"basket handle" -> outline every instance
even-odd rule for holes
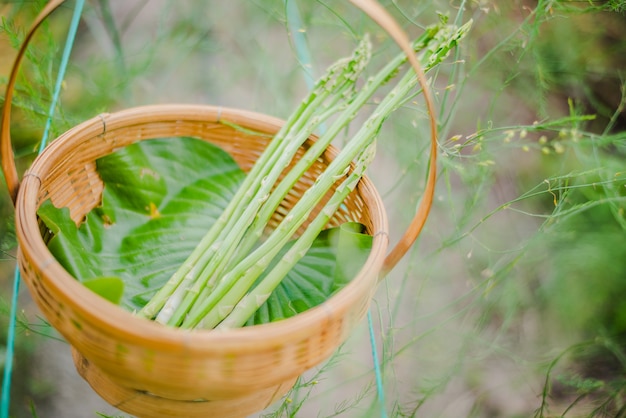
[[[388,33],[406,55],[418,78],[418,81],[423,92],[430,120],[430,134],[431,138],[429,171],[423,197],[417,209],[416,214],[401,238],[385,259],[380,277],[383,278],[398,263],[418,237],[426,221],[432,205],[436,180],[437,136],[437,124],[431,92],[425,76],[412,48],[410,40],[391,15],[375,0],[350,0],[352,4],[364,12]],[[15,163],[15,159],[11,144],[10,127],[11,106],[18,70],[28,45],[36,30],[47,17],[62,4],[65,0],[50,0],[38,15],[28,31],[15,59],[6,87],[5,100],[1,115],[0,136],[0,147],[1,165],[12,201],[15,206],[19,185],[19,179]]]
[[[417,76],[419,84],[423,92],[430,122],[430,134],[431,140],[429,169],[424,194],[412,221],[403,235],[387,256],[384,261],[379,280],[385,277],[395,266],[406,253],[418,237],[425,223],[431,208],[434,196],[437,168],[436,164],[437,154],[437,122],[431,92],[422,68],[416,57],[408,37],[395,20],[376,0],[349,0],[364,12],[388,33],[406,55],[409,62]]]
[[[4,105],[1,114],[0,137],[0,160],[2,169],[13,204],[15,205],[19,186],[19,179],[16,167],[10,132],[11,106],[18,70],[28,45],[36,30],[47,17],[62,4],[64,0],[50,0],[37,16],[26,34],[25,38],[17,54],[8,79],[6,88]]]

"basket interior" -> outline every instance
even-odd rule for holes
[[[101,203],[103,188],[103,184],[96,170],[96,160],[132,143],[157,138],[189,136],[207,141],[220,147],[230,154],[244,171],[249,171],[270,140],[274,133],[272,129],[259,130],[257,126],[249,126],[244,123],[239,124],[246,132],[218,121],[210,122],[191,119],[175,119],[122,124],[113,129],[108,126],[105,131],[98,134],[82,135],[80,130],[76,138],[71,138],[72,146],[42,179],[38,204],[49,198],[56,207],[68,207],[73,220],[78,223],[95,207]],[[271,230],[276,227],[334,157],[338,151],[330,146],[314,163],[288,194],[275,212],[268,226]],[[347,221],[357,221],[363,223],[369,233],[373,233],[366,206],[357,189],[348,197],[329,222],[328,226],[337,226]],[[312,212],[309,218],[296,234],[301,233],[329,199],[335,187],[334,186]],[[315,140],[311,137],[298,151],[291,165],[296,163]],[[292,167],[288,166],[283,175]],[[259,134],[252,133],[255,129]]]
[[[75,127],[58,138],[36,159],[21,185],[16,214],[20,247],[20,266],[31,293],[48,320],[82,355],[121,385],[167,397],[180,396],[206,397],[224,392],[239,393],[253,387],[267,387],[293,378],[328,357],[347,336],[354,325],[363,318],[375,289],[387,247],[385,215],[381,200],[371,182],[364,177],[329,224],[338,225],[346,221],[360,221],[374,237],[371,254],[359,274],[343,289],[322,305],[283,321],[238,329],[223,333],[202,330],[190,333],[138,318],[90,292],[71,277],[52,257],[41,239],[41,224],[37,224],[35,215],[38,205],[48,198],[58,207],[68,207],[74,220],[78,222],[101,201],[103,185],[96,171],[97,159],[137,141],[178,136],[188,136],[206,140],[226,150],[244,170],[249,170],[282,121],[249,112],[231,111],[205,106],[180,106],[168,105],[124,111],[92,119]],[[273,223],[278,223],[338,152],[330,147],[314,164],[274,214]],[[233,128],[232,124],[257,132],[253,134]],[[298,158],[312,142],[308,142],[299,153]],[[219,123],[226,118],[229,124]]]

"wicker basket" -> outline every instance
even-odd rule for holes
[[[348,285],[325,303],[289,319],[274,323],[220,332],[202,330],[188,331],[167,327],[137,317],[91,292],[66,272],[50,253],[42,236],[43,226],[36,214],[40,203],[49,198],[58,207],[68,206],[74,220],[78,221],[100,202],[103,185],[95,169],[95,160],[135,142],[158,137],[191,136],[216,144],[231,154],[244,170],[248,170],[267,144],[268,136],[245,133],[228,125],[235,124],[256,132],[272,134],[280,129],[282,121],[265,115],[242,110],[192,105],[167,105],[140,107],[98,116],[71,129],[53,141],[33,163],[20,183],[16,172],[9,131],[10,107],[17,70],[27,44],[37,27],[63,0],[52,0],[35,20],[19,53],[8,82],[1,131],[2,166],[15,207],[19,267],[33,297],[47,319],[71,345],[76,368],[98,394],[115,407],[138,416],[153,417],[242,417],[263,409],[288,391],[300,374],[328,358],[366,313],[377,284],[384,272],[392,268],[416,238],[427,215],[434,188],[434,159],[431,163],[427,192],[413,223],[393,252],[387,257],[387,220],[381,199],[370,181],[365,177],[332,220],[332,225],[351,220],[362,222],[374,237],[372,251],[361,271]],[[275,212],[274,223],[297,200],[307,186],[338,153],[330,146],[285,200],[282,209]],[[433,129],[432,159],[436,151]],[[367,0],[361,8],[373,7]]]

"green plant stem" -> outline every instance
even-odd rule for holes
[[[282,247],[308,217],[312,210],[337,180],[343,176],[353,160],[371,141],[388,115],[400,106],[417,83],[417,78],[409,72],[385,98],[366,122],[325,172],[305,194],[270,237],[254,251],[249,252],[260,239],[269,219],[296,182],[380,87],[393,77],[406,58],[402,53],[369,80],[355,96],[354,89],[348,89],[350,80],[353,85],[364,64],[350,77],[337,76],[332,73],[318,82],[318,88],[305,100],[255,164],[234,199],[189,258],[142,311],[141,315],[151,318],[158,314],[158,321],[173,325],[181,325],[185,328],[196,326],[206,315],[221,317],[235,305],[235,301],[220,314],[212,313],[215,307],[230,303],[220,299],[235,286],[240,298],[244,295]],[[466,25],[450,36],[438,36],[444,25],[437,25],[430,28],[414,43],[416,51],[425,49],[422,59],[427,70],[443,60],[468,29]],[[272,192],[272,187],[302,144],[323,120],[340,111],[341,115],[285,176]],[[333,93],[350,96],[341,101],[332,98],[327,104],[329,85],[338,90]],[[317,110],[320,104],[327,105],[321,110]]]
[[[406,96],[417,84],[417,77],[410,71],[399,81],[397,85],[381,102],[373,113],[311,187],[304,194],[285,218],[261,246],[235,266],[224,278],[222,283],[212,291],[210,295],[194,308],[186,320],[182,323],[182,328],[193,328],[202,321],[203,327],[214,326],[231,311],[248,290],[295,231],[302,225],[314,206],[319,202],[336,180],[341,177],[356,156],[370,145],[386,118],[404,102]]]
[[[163,309],[163,314],[159,317],[159,322],[167,322],[177,309],[181,298],[194,299],[197,295],[186,296],[183,291],[177,292],[177,288],[182,285],[186,287],[194,283],[215,256],[220,247],[220,235],[225,231],[231,231],[235,224],[243,215],[246,209],[253,202],[263,198],[275,180],[267,177],[273,171],[276,178],[280,173],[277,168],[283,167],[300,145],[310,134],[306,135],[303,130],[306,125],[311,132],[330,114],[324,112],[328,106],[337,106],[338,97],[348,101],[353,93],[348,92],[353,88],[356,79],[363,70],[371,54],[371,47],[368,40],[363,40],[351,58],[342,60],[330,67],[325,76],[318,81],[315,88],[290,117],[253,166],[236,194],[225,210],[185,262],[166,284],[138,314],[151,319]],[[332,97],[331,103],[325,103],[328,97]],[[168,297],[174,296],[168,303]],[[212,265],[220,265],[217,261]],[[265,183],[265,188],[259,191]]]
[[[269,161],[267,167],[271,169],[260,181],[260,186],[252,200],[243,205],[243,213],[230,218],[230,222],[222,230],[220,235],[215,242],[202,256],[188,275],[190,279],[186,282],[183,282],[184,294],[182,301],[177,305],[171,317],[159,315],[156,320],[172,325],[176,325],[180,323],[196,300],[215,286],[217,279],[224,270],[258,211],[270,194],[272,186],[293,157],[299,147],[314,131],[318,127],[343,106],[340,95],[336,95],[331,102],[330,107],[325,113],[313,116],[307,112],[302,119],[311,121],[301,129],[297,129],[297,134],[285,142],[287,146],[274,153],[277,158]],[[344,91],[347,86],[343,86],[340,92]],[[315,108],[319,111],[318,106],[310,106]],[[178,302],[177,298],[172,302]]]
[[[194,328],[205,316],[218,315],[223,315],[243,296],[291,237],[306,220],[313,209],[335,182],[342,177],[345,169],[355,157],[355,151],[361,150],[362,155],[364,147],[355,147],[339,155],[318,178],[313,186],[307,190],[289,213],[272,233],[268,239],[227,273],[219,284],[206,299],[200,301],[182,324],[181,328]],[[378,130],[370,130],[360,138],[368,150]]]
[[[182,282],[186,282],[194,278],[190,273],[203,255],[207,252],[207,248],[212,245],[219,234],[227,224],[228,220],[236,216],[236,212],[245,206],[243,202],[251,197],[246,195],[251,193],[254,179],[258,177],[262,168],[261,164],[255,164],[240,188],[224,211],[194,249],[190,255],[169,280],[136,315],[147,318],[153,318],[164,306],[169,296],[171,296]],[[299,107],[286,122],[281,129],[276,135],[277,140],[270,143],[268,147],[274,150],[278,147],[280,141],[297,121],[299,117],[306,109],[316,97],[318,92],[315,89],[308,98],[301,102]]]
[[[417,78],[411,71],[406,74],[397,85],[381,102],[373,113],[310,188],[306,190],[304,194],[264,243],[238,263],[223,277],[221,282],[207,296],[196,304],[182,324],[181,328],[193,328],[205,317],[213,318],[226,314],[247,291],[258,277],[267,267],[277,253],[286,243],[292,235],[305,221],[314,207],[323,197],[337,180],[343,176],[353,160],[365,149],[370,145],[385,119],[402,104],[406,96],[417,83]],[[228,300],[222,300],[229,291],[230,293]]]
[[[353,119],[356,114],[378,90],[380,86],[384,84],[397,72],[399,67],[406,61],[406,57],[401,53],[391,61],[372,78],[368,82],[361,90],[358,95],[345,111],[315,143],[296,164],[279,184],[262,208],[237,252],[244,255],[258,242],[269,220],[282,201],[298,180],[327,148],[340,131],[346,127]],[[440,31],[441,26],[433,26],[414,42],[414,49],[417,53],[427,47]],[[444,51],[443,47],[434,49],[440,53]],[[439,56],[438,62],[444,57]],[[432,60],[430,54],[428,60]]]
[[[337,188],[330,200],[283,257],[279,260],[277,264],[256,287],[244,296],[226,316],[226,310],[214,311],[213,316],[204,318],[200,324],[202,328],[212,328],[225,329],[243,326],[247,321],[265,302],[286,275],[305,254],[310,248],[316,238],[349,194],[353,191],[374,157],[375,151],[375,140],[363,151],[352,172]],[[225,306],[231,306],[227,302]]]

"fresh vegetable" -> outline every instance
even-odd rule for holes
[[[138,288],[133,300],[135,305],[143,305],[135,314],[166,324],[186,328],[226,328],[244,325],[264,306],[289,274],[316,245],[328,221],[358,183],[374,155],[376,137],[385,119],[411,97],[418,80],[412,71],[408,71],[382,100],[333,161],[294,205],[277,227],[263,238],[268,221],[286,195],[302,175],[384,84],[391,80],[405,61],[405,55],[399,55],[358,88],[358,80],[370,58],[370,43],[366,37],[351,56],[331,66],[269,144],[245,178],[227,194],[227,202],[213,223],[206,226],[207,234],[193,242],[198,243],[165,284],[159,272],[158,289],[144,304]],[[426,71],[440,62],[469,28],[469,24],[457,29],[441,24],[430,28],[414,43],[415,51],[423,51],[421,59]],[[148,211],[150,228],[159,223],[168,210],[147,193],[134,193],[131,179],[130,190],[113,186],[109,194],[105,186],[104,202],[109,198],[121,208]],[[73,231],[68,222],[61,220],[50,205],[43,205],[40,214],[55,235],[49,246],[67,253],[56,257],[77,269],[70,253],[79,246],[65,242],[63,236],[84,241],[94,235],[89,232]],[[113,211],[110,206],[104,205],[84,225],[103,234],[127,220],[123,216],[136,217],[126,211]],[[132,227],[134,232],[112,247],[125,248],[124,254],[134,261],[116,271],[125,275],[125,268],[146,270],[138,232],[143,227]],[[281,175],[308,137],[327,122],[326,130],[281,179]],[[156,175],[152,178],[136,180],[135,190],[152,190],[167,182],[159,167],[155,167]],[[312,211],[333,187],[334,191],[320,213],[311,220],[304,232],[293,242],[294,234],[309,218]],[[146,155],[152,154],[150,142],[163,147],[163,141],[142,141],[137,147]],[[115,275],[89,265],[92,271],[82,279]],[[145,284],[153,280],[149,274],[141,279]],[[145,189],[144,181],[152,182],[151,188]],[[104,159],[98,170],[110,163]],[[105,225],[107,219],[111,220],[113,227]],[[354,275],[358,269],[352,268],[349,274]],[[124,193],[133,199],[124,201]],[[79,256],[86,252],[83,244]],[[334,283],[328,289],[337,290]],[[99,245],[90,243],[92,249]]]

